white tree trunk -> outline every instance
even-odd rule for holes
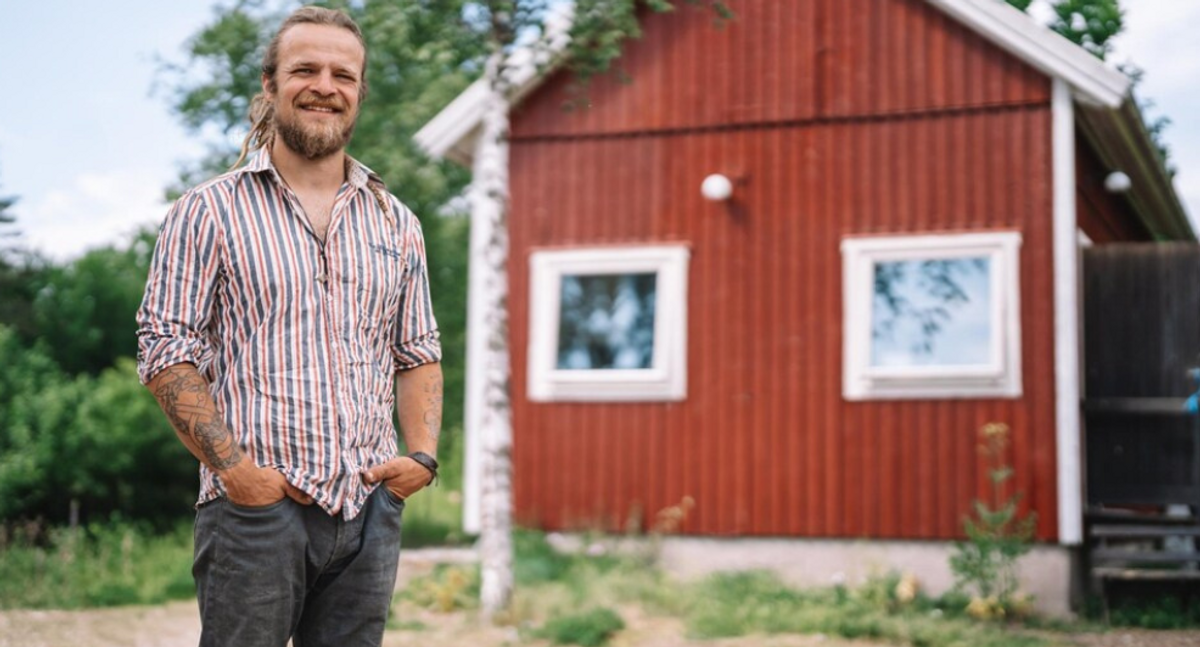
[[[484,358],[485,400],[479,431],[482,452],[480,512],[481,602],[485,616],[491,618],[508,609],[512,597],[513,579],[511,447],[512,443],[510,385],[510,357],[508,343],[508,294],[507,271],[508,249],[507,215],[508,201],[508,93],[503,76],[502,53],[489,58],[485,72],[490,92],[483,119],[472,193],[472,225],[485,227],[490,235],[483,256],[485,279],[484,317],[487,339]]]

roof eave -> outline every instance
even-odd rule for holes
[[[994,0],[925,0],[999,47],[1052,78],[1062,79],[1071,87],[1076,99],[1085,103],[1114,109],[1120,107],[1129,91],[1131,82],[1125,74],[1109,67],[1082,48],[1059,34],[1033,21],[1029,16],[1005,2]]]
[[[1174,187],[1172,178],[1156,149],[1132,97],[1128,97],[1119,109],[1114,110],[1080,105],[1077,111],[1077,125],[1105,167],[1111,171],[1122,171],[1131,178],[1132,186],[1124,196],[1137,216],[1156,240],[1173,240],[1196,241],[1196,234]]]

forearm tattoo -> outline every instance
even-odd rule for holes
[[[212,468],[218,470],[228,469],[241,461],[242,456],[233,434],[219,417],[216,406],[209,393],[207,385],[195,369],[189,366],[178,365],[167,368],[155,380],[154,395],[176,430],[183,437],[190,438],[203,454],[206,463]]]
[[[443,378],[440,371],[430,376],[423,386],[424,398],[423,407],[424,405],[423,420],[428,436],[436,443],[440,436],[441,431],[444,391]]]

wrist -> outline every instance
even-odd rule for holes
[[[438,469],[439,465],[436,459],[428,453],[420,451],[408,453],[407,457],[416,462],[430,472],[430,478],[426,485],[434,483],[438,476]]]
[[[230,466],[222,468],[214,467],[210,465],[210,467],[223,481],[227,479],[237,479],[240,475],[245,473],[247,470],[252,468],[253,464],[246,454],[242,453],[238,460]]]

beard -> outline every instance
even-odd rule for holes
[[[277,108],[274,112],[273,123],[275,131],[290,150],[309,160],[322,159],[343,150],[350,140],[357,122],[357,114],[350,115],[345,112],[345,106],[338,105],[332,106],[317,102],[309,102],[342,110],[339,120],[306,121],[302,119],[298,108],[287,116],[283,115]]]

